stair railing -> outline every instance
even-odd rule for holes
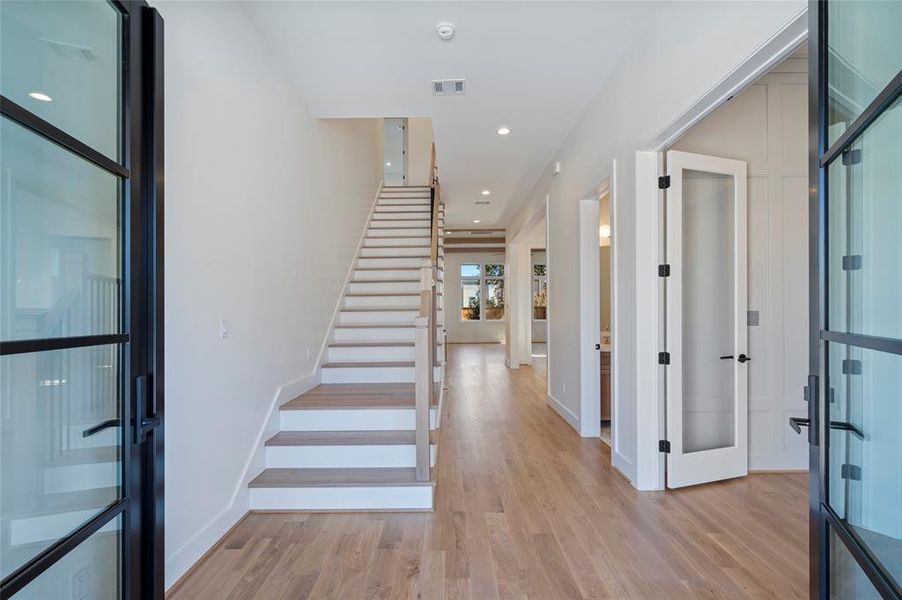
[[[441,201],[441,193],[435,163],[435,148],[433,143],[429,175],[430,185],[430,213],[431,217],[430,256],[422,261],[420,271],[420,306],[418,315],[415,320],[415,403],[416,439],[416,477],[418,481],[428,481],[430,477],[431,454],[430,445],[430,411],[435,387],[434,370],[437,360],[437,305],[436,282],[439,264],[438,249],[438,226]]]

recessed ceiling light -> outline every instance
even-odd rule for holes
[[[30,92],[28,95],[33,99],[45,102],[51,102],[52,98],[48,95],[44,93],[40,92]]]
[[[474,219],[473,222],[475,224],[479,224],[480,222],[480,220],[478,219]]]
[[[504,126],[498,128],[496,132],[499,135],[508,135],[511,131],[508,127]]]
[[[386,164],[385,162],[386,166],[390,167],[391,166],[391,162],[386,162]]]
[[[486,190],[488,189],[484,190],[480,193],[484,196],[487,196],[491,194],[490,190]]]

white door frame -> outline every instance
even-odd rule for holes
[[[580,401],[579,432],[582,437],[600,437],[600,351],[596,348],[600,342],[599,335],[600,306],[599,261],[599,200],[597,196],[579,200],[579,242],[580,246],[579,279],[579,323]]]

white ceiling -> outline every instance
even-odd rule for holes
[[[600,2],[245,2],[247,12],[307,101],[312,114],[321,117],[432,116],[448,226],[470,225],[478,217],[482,226],[505,226],[598,88],[634,34],[647,3]],[[464,96],[433,97],[431,79],[466,78],[468,87]],[[449,43],[438,39],[434,26],[443,20],[454,23],[457,35]],[[492,190],[490,206],[474,206],[483,189]],[[501,124],[510,127],[513,133],[503,138],[494,132]]]

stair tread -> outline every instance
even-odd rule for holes
[[[366,283],[405,283],[418,282],[421,280],[418,278],[409,278],[407,279],[394,279],[372,280],[352,280],[349,282],[353,284]]]
[[[280,410],[331,410],[412,408],[415,404],[415,387],[413,383],[400,383],[378,384],[367,383],[363,384],[321,384],[315,388],[281,405]],[[441,382],[435,382],[432,406],[437,406],[438,398],[441,388]]]
[[[433,481],[416,481],[416,468],[391,467],[393,468],[267,468],[248,485],[252,487],[323,487],[394,486],[435,486]]]
[[[375,430],[371,431],[282,431],[276,434],[266,441],[266,446],[365,446],[388,445],[408,445],[415,444],[415,430]],[[435,434],[430,431],[430,442],[434,443]]]

